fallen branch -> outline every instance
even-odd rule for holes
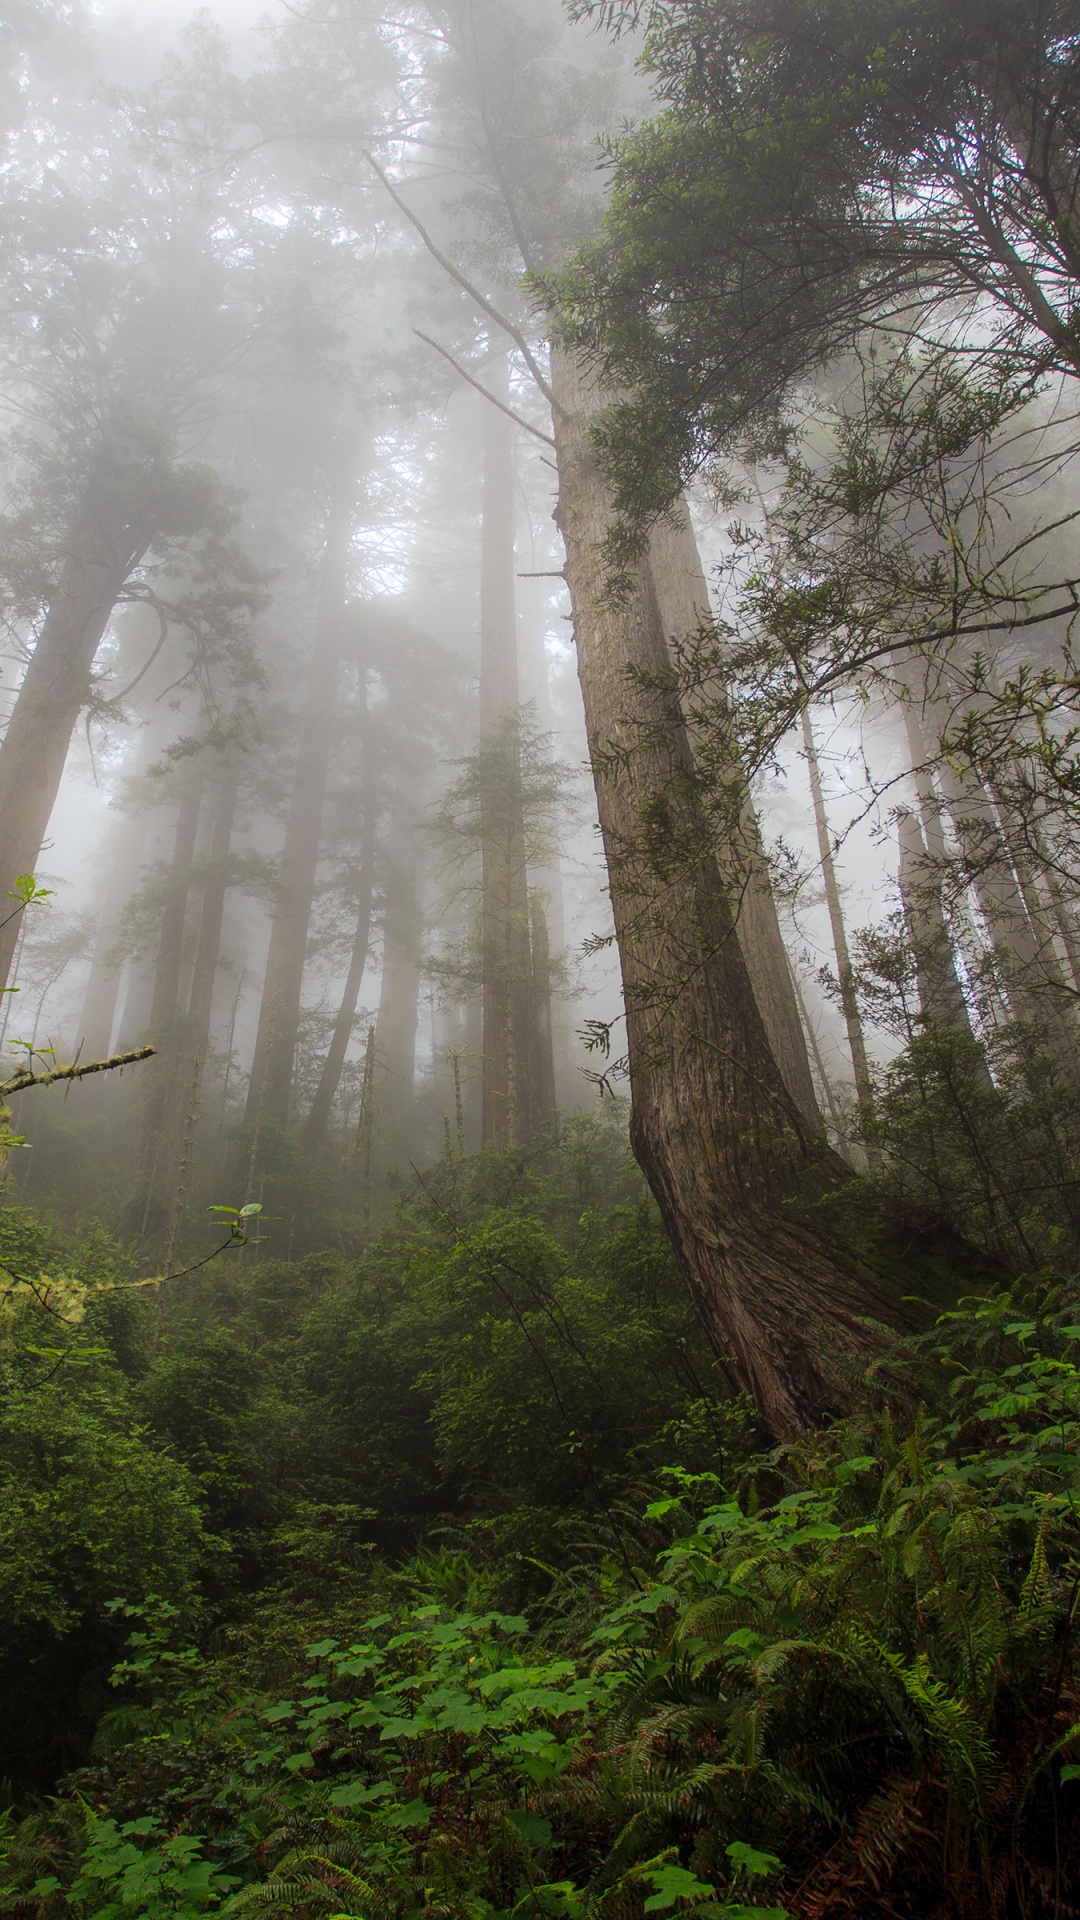
[[[0,1084],[0,1099],[5,1099],[32,1086],[46,1085],[65,1080],[76,1080],[96,1073],[119,1069],[152,1056],[158,1051],[154,1046],[148,1045],[134,1050],[81,1064],[77,1061],[39,1073],[26,1069],[19,1072],[11,1079]]]

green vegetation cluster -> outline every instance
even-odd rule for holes
[[[1,1216],[7,1295],[0,1436],[4,1820],[0,1912],[43,1920],[270,1914],[388,1920],[622,1916],[1051,1915],[1075,1882],[1080,1781],[1079,1301],[1074,1287],[1048,1275],[963,1307],[877,1363],[866,1410],[794,1445],[774,1450],[708,1355],[618,1125],[572,1121],[546,1151],[445,1159],[400,1205],[396,1221],[360,1261],[322,1253],[283,1263],[249,1242],[168,1288],[137,1286],[125,1254],[100,1233],[72,1244],[19,1208]]]

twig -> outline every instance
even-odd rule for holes
[[[413,327],[413,333],[443,357],[468,384],[515,422],[519,426],[551,447],[555,446],[554,438],[533,425],[494,395],[466,370],[449,351],[420,329]]]
[[[41,1073],[22,1070],[11,1079],[0,1084],[0,1099],[4,1099],[34,1085],[45,1085],[64,1080],[74,1080],[101,1072],[121,1068],[155,1055],[157,1050],[152,1044],[128,1052],[111,1056],[103,1060],[93,1060],[85,1064],[76,1062]]]
[[[537,385],[556,413],[565,418],[565,411],[558,402],[524,335],[441,250],[423,224],[404,200],[383,168],[368,150],[360,150],[396,205],[418,234],[431,255],[444,270],[517,345]]]

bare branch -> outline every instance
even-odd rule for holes
[[[413,227],[432,256],[443,269],[477,304],[492,321],[510,336],[518,347],[538,387],[554,411],[564,418],[564,411],[560,406],[530,346],[522,333],[442,251],[421,221],[404,200],[383,168],[368,150],[361,151],[401,213]]]
[[[413,333],[443,357],[466,382],[524,430],[551,447],[556,446],[553,437],[534,426],[501,400],[492,394],[459,363],[449,351],[420,329],[413,327]]]

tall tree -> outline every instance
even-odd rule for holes
[[[323,1142],[352,1036],[360,992],[370,950],[373,902],[376,874],[376,836],[378,801],[373,734],[370,718],[367,667],[361,663],[360,740],[362,763],[360,794],[361,818],[355,876],[356,918],[348,968],[330,1041],[303,1131],[304,1144],[312,1150]]]
[[[530,912],[523,800],[518,768],[518,725],[520,698],[515,580],[515,500],[512,422],[502,409],[490,404],[485,411],[481,560],[480,749],[488,774],[481,784],[481,958],[483,1006],[482,1141],[500,1150],[528,1139],[532,1130],[536,1033],[530,946]],[[504,399],[508,391],[504,356],[494,360],[494,392]]]
[[[197,654],[231,645],[262,589],[232,536],[236,505],[213,469],[190,458],[195,434],[205,444],[226,361],[235,369],[265,308],[266,283],[253,271],[275,242],[253,227],[247,250],[234,242],[244,211],[236,180],[209,191],[194,126],[179,165],[176,113],[162,100],[113,105],[81,138],[52,123],[43,102],[8,171],[7,242],[1,305],[6,336],[6,398],[22,424],[9,441],[2,590],[7,618],[23,635],[28,662],[0,750],[0,889],[33,868],[52,812],[76,720],[99,696],[94,666],[114,608],[123,599],[147,599],[162,619],[193,637]],[[0,929],[0,985],[10,966],[15,928]]]
[[[848,940],[819,763],[809,714],[804,711],[802,718],[802,735],[810,785],[818,852],[836,961],[841,1003],[853,1072],[860,1123],[869,1164],[873,1167],[880,1165],[880,1153],[874,1138],[873,1092],[864,1034]]]
[[[696,779],[685,726],[669,685],[667,642],[649,562],[636,560],[629,591],[614,605],[602,554],[613,502],[594,460],[589,428],[600,404],[593,379],[574,357],[557,350],[553,358],[559,474],[558,519],[565,541],[581,678],[623,975],[632,1099],[631,1136],[688,1279],[704,1327],[719,1350],[733,1355],[739,1373],[774,1433],[791,1433],[852,1393],[844,1355],[872,1348],[879,1336],[867,1326],[896,1314],[872,1287],[787,1211],[797,1195],[845,1174],[787,1092],[773,1058],[734,927],[734,911],[714,853],[708,819],[695,804]]]
[[[340,670],[356,482],[347,462],[345,473],[337,475],[327,511],[306,702],[299,736],[280,866],[246,1114],[250,1122],[269,1120],[283,1126],[288,1123],[305,962],[336,713],[335,696]]]

